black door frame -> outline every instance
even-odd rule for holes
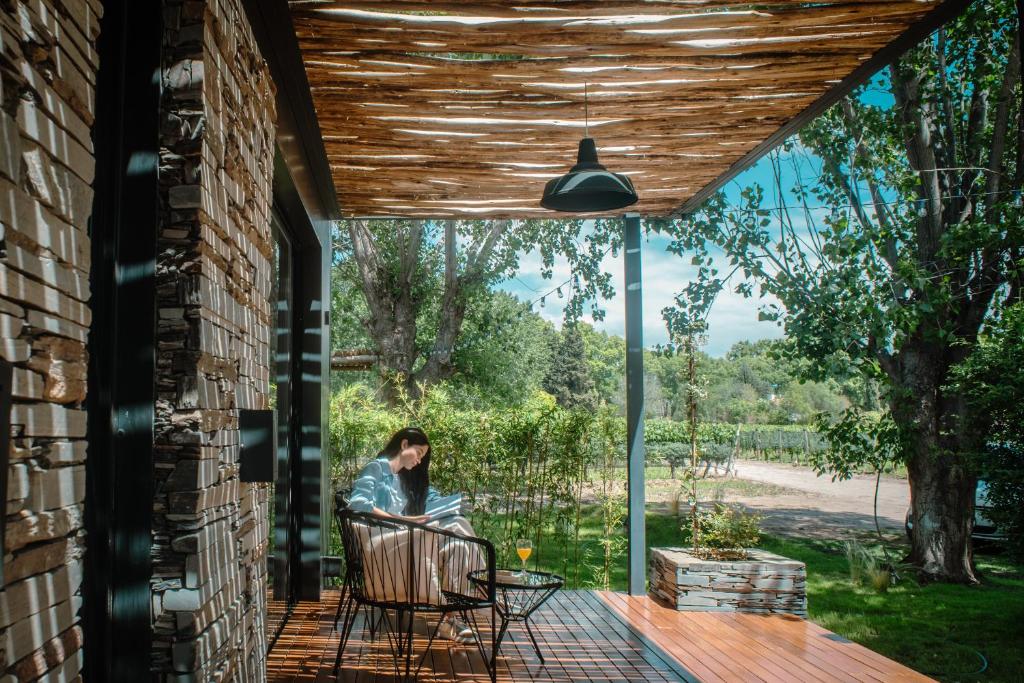
[[[276,87],[276,136],[278,153],[275,159],[274,185],[275,201],[298,234],[302,244],[297,250],[304,298],[296,303],[300,329],[297,348],[302,380],[296,394],[300,394],[302,430],[297,439],[301,450],[296,478],[301,503],[297,597],[303,600],[319,600],[321,580],[321,554],[326,554],[332,500],[321,492],[321,482],[328,482],[329,358],[328,309],[330,302],[331,228],[342,216],[287,0],[242,0],[253,32]]]
[[[98,45],[101,66],[97,78],[97,110],[93,133],[96,164],[93,210],[89,225],[92,254],[90,276],[92,322],[89,331],[88,418],[85,523],[88,536],[84,564],[82,617],[85,637],[84,679],[91,682],[134,682],[151,667],[151,535],[154,455],[156,295],[155,267],[160,209],[159,182],[161,69],[163,34],[162,3],[152,0],[109,0],[105,2]]]
[[[279,148],[275,156],[273,184],[274,208],[289,236],[292,246],[294,319],[292,351],[292,374],[290,452],[290,484],[291,488],[289,576],[290,600],[319,600],[321,584],[321,462],[326,430],[326,386],[323,379],[327,365],[324,346],[327,334],[325,317],[322,311],[326,285],[324,265],[330,251],[315,228]]]
[[[280,251],[281,262],[286,262],[289,292],[286,325],[282,325],[281,314],[277,307],[281,299],[280,292],[274,303],[271,334],[279,340],[286,335],[288,353],[287,366],[284,370],[286,377],[286,390],[282,393],[282,384],[277,382],[276,398],[277,430],[274,438],[279,438],[281,432],[280,425],[284,423],[286,432],[285,452],[281,453],[279,440],[275,469],[276,475],[273,499],[269,503],[275,507],[274,526],[268,553],[268,563],[272,563],[274,572],[272,587],[273,599],[285,601],[289,607],[295,602],[290,570],[297,560],[294,545],[296,527],[292,486],[294,463],[297,451],[294,429],[295,419],[295,389],[298,385],[295,360],[296,318],[296,281],[298,268],[293,231],[279,209],[275,205],[272,209],[272,237],[285,245]],[[283,559],[276,556],[278,549],[278,532],[281,528],[287,532]],[[281,367],[276,358],[271,359],[271,371],[279,380]],[[281,347],[275,343],[275,356],[280,355]],[[280,283],[280,269],[276,275]]]

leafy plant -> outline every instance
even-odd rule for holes
[[[695,547],[693,553],[699,557],[726,560],[743,559],[747,557],[747,549],[756,546],[760,539],[760,516],[743,510],[737,506],[732,506],[716,502],[711,509],[699,511],[700,547]],[[684,525],[683,530],[684,537],[688,542],[692,540],[692,529]]]
[[[1009,549],[1019,560],[1024,560],[1024,402],[1020,399],[1024,391],[1024,368],[1019,360],[1024,356],[1024,304],[1018,303],[999,312],[982,335],[973,354],[952,371],[954,387],[962,391],[968,404],[967,427],[976,445],[976,468],[987,483],[988,515],[1006,537]]]
[[[854,585],[866,585],[881,593],[887,592],[892,582],[893,573],[888,563],[880,561],[874,552],[855,540],[843,543],[851,581]]]

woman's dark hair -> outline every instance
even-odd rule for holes
[[[412,516],[424,514],[429,484],[429,469],[431,450],[429,441],[423,430],[417,427],[407,427],[395,433],[381,451],[379,455],[389,458],[396,457],[399,453],[404,439],[409,446],[418,445],[427,445],[427,452],[414,468],[400,470],[398,474],[405,493],[408,499],[404,514]]]

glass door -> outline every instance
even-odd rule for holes
[[[293,382],[294,276],[292,247],[281,220],[275,212],[272,221],[274,248],[272,261],[271,308],[273,317],[269,348],[270,387],[271,405],[275,412],[275,426],[277,438],[277,464],[276,481],[271,485],[268,526],[271,536],[270,552],[268,558],[267,615],[266,623],[268,648],[272,644],[287,618],[292,601],[291,571],[292,541],[292,488],[291,475]]]

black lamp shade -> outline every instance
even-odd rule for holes
[[[632,183],[627,176],[608,172],[598,161],[595,140],[589,137],[580,140],[577,164],[566,174],[547,183],[540,203],[542,207],[558,211],[578,213],[606,211],[628,206],[638,202],[638,197]]]

